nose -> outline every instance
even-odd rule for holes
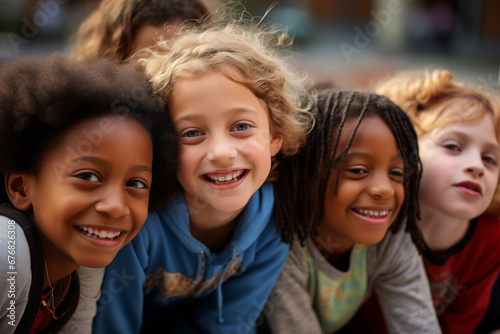
[[[224,163],[233,160],[237,155],[237,149],[231,138],[226,138],[226,136],[218,135],[220,136],[213,136],[209,142],[209,148],[207,154],[207,159],[212,162],[217,163]]]
[[[465,162],[463,166],[464,172],[471,174],[474,177],[480,177],[484,175],[484,163],[482,159],[481,154],[476,153],[468,155],[465,159],[464,158]]]
[[[390,198],[394,196],[395,192],[392,182],[389,177],[386,173],[378,173],[374,175],[368,188],[368,193],[372,196],[382,199],[386,199]]]
[[[105,215],[111,218],[116,219],[123,217],[130,214],[130,209],[126,200],[124,187],[117,186],[113,186],[109,185],[107,189],[103,192],[102,197],[95,205],[95,210],[100,213]]]

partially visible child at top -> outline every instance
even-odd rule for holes
[[[180,24],[186,20],[198,20],[213,13],[219,5],[220,0],[103,0],[99,5],[80,26],[74,38],[71,51],[72,56],[79,60],[87,60],[99,58],[108,58],[119,63],[128,61],[130,57],[143,48],[151,46],[158,40],[171,36]]]
[[[277,194],[278,222],[288,239],[294,239],[287,261],[263,312],[273,333],[335,333],[354,315],[373,288],[380,294],[385,318],[392,333],[440,333],[439,326],[432,305],[428,285],[422,263],[415,244],[421,245],[421,236],[416,225],[416,218],[419,212],[417,195],[420,176],[417,137],[409,119],[404,112],[387,98],[369,93],[325,90],[319,93],[317,104],[313,108],[316,119],[315,127],[309,135],[305,146],[299,153],[278,166],[280,175],[275,184]]]
[[[380,85],[376,91],[393,99],[410,117],[418,134],[423,171],[420,195],[421,218],[417,222],[422,232],[427,248],[423,253],[424,262],[432,293],[435,308],[444,333],[473,333],[487,310],[493,285],[500,270],[500,248],[498,244],[500,237],[500,191],[498,187],[500,155],[499,141],[500,137],[500,103],[498,98],[483,90],[456,82],[450,72],[438,69],[433,71],[420,71],[400,73]]]
[[[286,259],[289,246],[282,241],[275,224],[273,187],[270,181],[276,177],[274,172],[279,158],[296,153],[305,139],[305,133],[312,120],[309,112],[301,108],[302,83],[277,53],[290,41],[284,33],[244,21],[224,23],[216,20],[201,28],[195,25],[181,27],[176,35],[156,45],[149,58],[141,60],[140,64],[151,78],[151,85],[168,108],[180,139],[179,194],[163,210],[150,214],[146,223],[132,243],[122,251],[106,271],[93,328],[94,333],[128,333],[151,332],[158,328],[170,333],[235,333],[239,331],[254,332],[254,326]]]
[[[5,257],[0,263],[2,278],[0,282],[0,333],[18,333],[57,332],[73,313],[79,300],[79,278],[76,270],[79,266],[102,267],[108,265],[120,249],[136,235],[146,219],[149,207],[156,208],[163,206],[175,184],[177,141],[172,124],[152,92],[144,75],[136,70],[104,61],[82,64],[57,55],[44,59],[29,58],[13,61],[0,69],[0,131],[0,170],[3,182],[0,197],[0,248]]]

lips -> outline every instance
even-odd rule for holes
[[[354,208],[351,208],[352,212],[360,219],[365,223],[374,226],[384,226],[388,223],[392,216],[391,213],[392,209],[387,207],[358,207]]]
[[[482,194],[482,188],[478,183],[471,181],[466,181],[462,182],[455,184],[455,187],[465,188],[467,190],[471,191],[480,195]]]

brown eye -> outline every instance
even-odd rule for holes
[[[128,182],[127,182],[126,186],[128,187],[140,189],[148,188],[148,186],[143,182],[139,180],[132,180]]]
[[[93,173],[89,172],[85,172],[83,173],[77,174],[76,177],[86,181],[93,182],[99,182],[100,180],[98,177],[98,176]]]

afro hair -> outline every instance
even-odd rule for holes
[[[177,137],[171,120],[168,113],[153,93],[144,74],[127,65],[117,65],[108,60],[103,59],[86,62],[79,62],[56,54],[47,58],[28,58],[15,60],[0,68],[0,132],[2,136],[0,143],[0,171],[2,175],[6,172],[36,173],[42,161],[43,155],[50,146],[57,143],[57,139],[68,127],[87,119],[108,115],[118,115],[133,119],[143,126],[151,136],[153,147],[153,171],[154,179],[150,194],[150,209],[160,209],[173,194],[179,190],[175,174],[177,167]],[[1,203],[7,200],[4,187],[0,195]]]

